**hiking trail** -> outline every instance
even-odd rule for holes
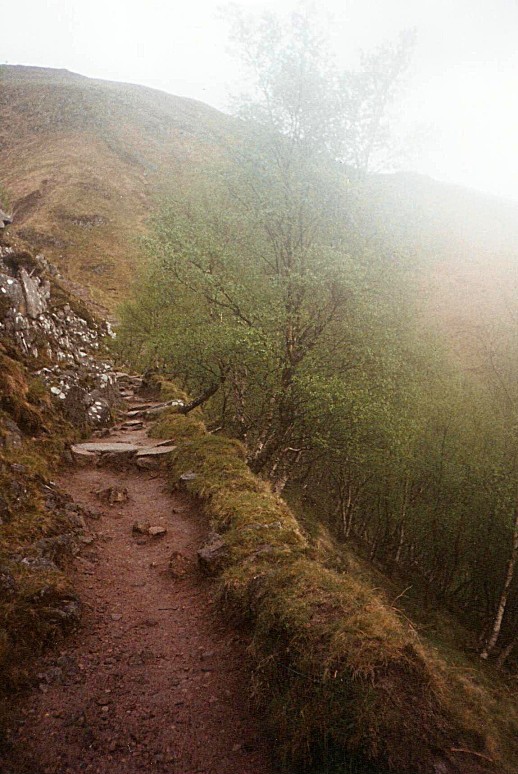
[[[199,571],[196,554],[208,535],[208,522],[199,505],[183,492],[169,492],[163,469],[140,470],[133,465],[116,468],[83,463],[63,472],[56,482],[80,505],[101,513],[99,521],[89,521],[91,532],[74,564],[74,585],[83,604],[83,621],[78,631],[36,663],[39,685],[16,700],[8,735],[12,754],[5,770],[30,774],[131,774],[139,772],[178,774],[269,774],[274,771],[270,745],[248,705],[249,672],[245,637],[227,624],[214,608],[211,582]],[[136,428],[119,425],[102,441],[150,446],[145,427],[133,422]],[[155,535],[134,531],[135,524],[164,528]],[[112,503],[99,501],[99,493],[112,492]],[[137,400],[128,395],[130,410]]]

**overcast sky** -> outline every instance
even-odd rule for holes
[[[408,143],[409,155],[401,167],[414,169],[440,179],[518,200],[518,0],[320,0],[316,7],[332,17],[333,43],[343,64],[354,64],[360,49],[367,50],[396,35],[402,28],[417,27],[418,40],[398,129],[402,138],[416,126],[421,137],[419,144]],[[153,86],[175,94],[197,98],[223,110],[228,104],[228,90],[235,78],[236,65],[227,52],[226,25],[218,16],[221,0],[31,0],[0,1],[2,16],[2,35],[0,41],[0,62],[64,68],[89,76]],[[238,4],[250,9],[273,8],[282,12],[295,6],[292,0],[239,0]]]

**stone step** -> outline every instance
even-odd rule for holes
[[[87,442],[86,443],[76,444],[71,447],[72,453],[84,451],[96,454],[103,454],[107,453],[118,454],[133,454],[143,447],[136,445],[123,442],[107,442],[103,443]]]
[[[160,445],[155,446],[147,447],[141,447],[136,454],[137,458],[165,455],[170,454],[178,448],[176,446]]]

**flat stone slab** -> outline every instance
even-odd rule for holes
[[[81,451],[90,452],[96,454],[112,453],[113,454],[132,454],[138,452],[142,447],[132,444],[122,442],[102,443],[96,443],[86,442],[88,443],[77,444],[72,446],[71,449],[73,453],[81,453]]]
[[[178,447],[174,446],[154,446],[152,447],[141,447],[137,453],[137,458],[166,455],[171,453]]]

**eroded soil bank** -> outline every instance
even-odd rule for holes
[[[47,774],[166,772],[170,774],[268,774],[273,771],[271,747],[249,707],[246,641],[217,614],[211,596],[212,585],[197,568],[196,552],[203,543],[208,529],[203,513],[184,493],[168,493],[164,474],[159,472],[91,466],[75,468],[63,475],[59,483],[78,503],[101,513],[100,520],[91,522],[93,542],[85,546],[76,560],[75,585],[84,605],[84,618],[79,631],[37,664],[38,685],[14,705],[8,735],[9,751],[0,764],[0,772]],[[111,505],[100,501],[97,492],[108,488],[127,489],[129,501]],[[132,432],[114,431],[109,440],[148,444],[144,429]],[[167,528],[167,533],[159,538],[132,532],[136,521]],[[169,564],[172,553],[177,553],[172,574]]]

